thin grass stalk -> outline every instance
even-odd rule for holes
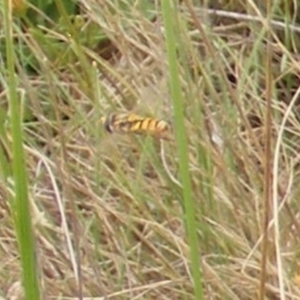
[[[12,215],[13,215],[21,262],[22,282],[24,290],[24,298],[30,300],[36,300],[40,299],[39,287],[35,257],[35,251],[33,234],[30,213],[30,209],[28,193],[28,187],[25,161],[22,142],[21,107],[16,88],[16,80],[14,68],[15,64],[13,36],[12,1],[4,1],[4,22],[6,47],[7,69],[7,77],[8,97],[10,116],[10,124],[12,140],[12,160],[14,188],[14,193],[10,200]]]
[[[270,209],[272,193],[271,186],[272,188],[271,155],[272,157],[271,148],[271,139],[272,113],[271,115],[272,105],[271,101],[272,97],[272,83],[271,60],[272,56],[271,37],[271,29],[270,25],[271,13],[271,2],[266,0],[267,10],[267,15],[268,29],[266,33],[267,44],[265,72],[266,70],[266,115],[265,138],[264,181],[264,204],[263,227],[262,256],[261,265],[260,283],[259,292],[259,299],[265,299],[265,285],[267,281],[267,269],[268,253],[269,245],[268,236],[268,231],[270,219]]]
[[[180,87],[179,73],[177,63],[176,50],[175,28],[176,28],[174,20],[176,19],[176,14],[175,10],[176,2],[166,0],[161,2],[162,12],[165,31],[166,45],[168,64],[169,78],[169,82],[172,100],[174,115],[174,129],[179,162],[179,171],[182,187],[182,191],[184,202],[185,218],[188,240],[190,248],[190,268],[194,283],[194,287],[195,299],[203,299],[203,295],[201,277],[198,246],[197,229],[195,217],[195,208],[194,201],[191,190],[191,182],[189,172],[188,153],[187,140],[184,125],[183,99]]]

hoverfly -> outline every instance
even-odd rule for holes
[[[144,117],[131,113],[112,113],[107,116],[101,118],[101,121],[104,126],[105,130],[109,133],[129,133],[146,134],[152,135],[159,138],[166,138],[166,135],[170,132],[170,127],[169,123],[164,120],[148,117]]]

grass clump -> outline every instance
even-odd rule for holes
[[[23,95],[18,123],[22,127],[26,174],[31,211],[30,219],[35,238],[35,250],[29,250],[37,259],[41,299],[50,299],[204,299],[299,299],[298,233],[299,121],[297,42],[299,33],[296,15],[290,14],[299,8],[282,5],[263,7],[258,1],[245,4],[231,0],[224,8],[212,1],[202,7],[185,0],[178,3],[164,2],[161,6],[148,2],[102,1],[79,1],[78,16],[72,16],[57,4],[61,19],[55,24],[49,21],[40,26],[30,23],[24,18],[22,26],[13,22],[15,63],[14,69],[1,66],[1,167],[1,194],[2,240],[0,248],[3,266],[0,278],[0,289],[10,299],[23,299],[24,295],[21,285],[21,272],[29,272],[17,259],[24,246],[18,244],[7,202],[18,188],[7,181],[13,177],[16,183],[16,152],[11,150],[9,142],[18,140],[8,117],[8,106],[13,97],[4,81],[8,71],[17,78],[15,91]],[[107,134],[99,120],[112,112],[131,112],[168,121],[172,126],[169,140],[159,140],[149,136],[130,134]],[[8,61],[9,54],[2,58]]]

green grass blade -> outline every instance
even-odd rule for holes
[[[176,42],[174,28],[176,28],[174,21],[176,18],[173,1],[161,1],[165,32],[169,74],[169,82],[173,104],[174,116],[174,128],[179,161],[179,170],[182,186],[182,190],[184,201],[185,213],[187,232],[190,249],[190,267],[194,282],[195,299],[202,299],[202,288],[197,237],[197,229],[195,215],[194,201],[191,190],[191,184],[189,172],[188,153],[187,141],[184,126],[183,99],[180,87],[180,84],[176,53]]]
[[[14,218],[21,261],[22,275],[25,299],[31,300],[40,299],[39,294],[39,290],[35,260],[35,252],[33,235],[31,225],[28,194],[27,176],[22,141],[21,113],[20,104],[16,88],[16,80],[14,68],[15,64],[13,37],[13,23],[12,16],[9,12],[8,2],[4,1],[4,14],[5,34],[6,44],[7,66],[7,75],[8,97],[10,116],[10,123],[12,139],[12,157],[14,188],[14,193],[11,199],[11,208]]]

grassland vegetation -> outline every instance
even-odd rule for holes
[[[13,19],[1,22],[0,111],[1,215],[0,240],[0,290],[5,299],[29,299],[24,277],[38,282],[40,299],[186,299],[279,299],[300,300],[299,225],[299,175],[300,128],[299,47],[300,21],[297,1],[287,5],[285,1],[228,1],[221,6],[218,1],[204,1],[201,5],[192,1],[171,1],[172,9],[167,9],[158,1],[110,1],[80,0],[70,6],[60,0],[42,3],[13,1]],[[112,113],[131,113],[164,120],[171,126],[169,139],[159,139],[151,135],[107,133],[100,119]],[[26,257],[36,259],[33,269]],[[2,13],[9,12],[9,5]]]

